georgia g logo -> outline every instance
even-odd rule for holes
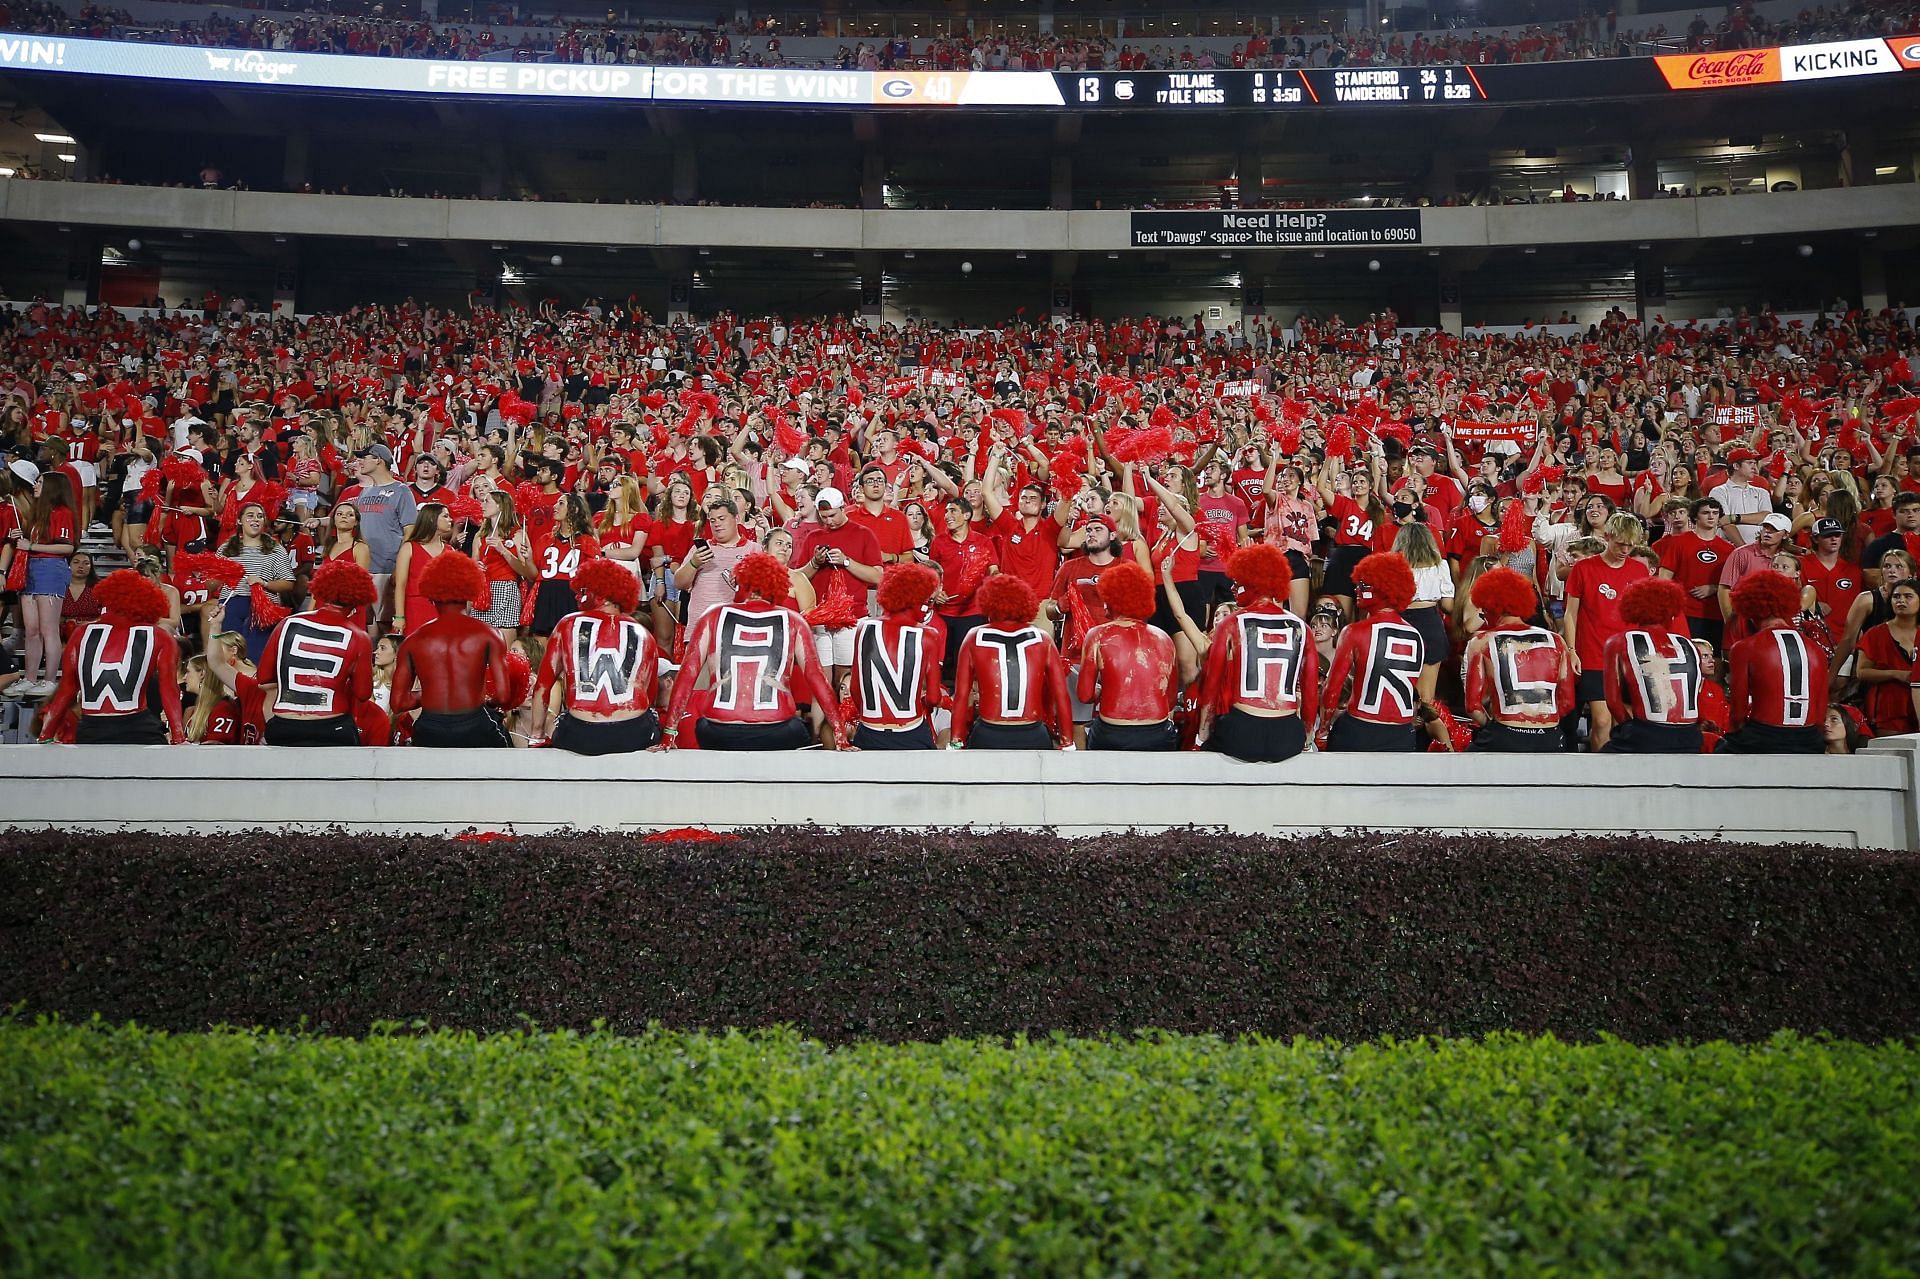
[[[902,99],[912,96],[913,88],[911,82],[901,79],[891,79],[882,83],[881,92],[889,98]]]
[[[1701,564],[1711,565],[1719,562],[1720,558],[1718,552],[1705,548],[1696,551],[1696,558]]]

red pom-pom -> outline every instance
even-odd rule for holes
[[[1495,567],[1482,574],[1475,582],[1470,593],[1471,602],[1489,619],[1512,617],[1523,619],[1531,617],[1537,604],[1537,591],[1533,583],[1517,571],[1506,567]]]
[[[1538,474],[1543,482],[1548,485],[1558,485],[1566,475],[1566,467],[1550,465],[1539,468]]]
[[[770,602],[786,598],[791,590],[791,579],[788,567],[775,557],[764,552],[753,552],[744,557],[735,567],[736,600],[742,602],[750,598],[757,598]]]
[[[1499,535],[1498,546],[1501,553],[1512,554],[1524,550],[1533,540],[1533,519],[1526,510],[1524,502],[1510,498],[1502,517]]]
[[[1412,570],[1403,556],[1395,552],[1373,553],[1363,559],[1353,568],[1352,579],[1357,587],[1370,587],[1372,597],[1370,607],[1395,611],[1404,610],[1413,600],[1415,588]]]
[[[782,421],[774,430],[774,444],[779,451],[788,457],[798,457],[804,453],[807,443],[807,436],[802,430],[788,422]]]
[[[1085,484],[1085,458],[1077,452],[1064,451],[1049,461],[1049,483],[1055,494],[1063,499],[1070,500],[1079,494]]]
[[[1732,592],[1732,602],[1738,615],[1756,624],[1772,618],[1791,619],[1799,610],[1801,590],[1789,577],[1771,570],[1759,570],[1742,579]]]
[[[1164,426],[1151,426],[1134,431],[1118,433],[1123,437],[1110,449],[1118,461],[1147,464],[1164,461],[1172,451],[1174,442],[1171,430]]]
[[[1226,561],[1226,572],[1231,579],[1254,599],[1284,600],[1288,597],[1293,576],[1291,564],[1279,549],[1269,544],[1261,543],[1237,549]]]
[[[208,476],[200,463],[184,455],[176,453],[167,457],[159,466],[167,482],[176,487],[195,487],[205,482]]]
[[[574,593],[592,607],[599,602],[612,603],[620,613],[630,613],[638,604],[639,583],[633,573],[618,563],[603,557],[598,557],[586,562],[570,579]]]
[[[639,402],[650,411],[657,412],[664,408],[668,402],[668,397],[662,392],[655,391],[642,394],[639,398]]]
[[[174,563],[175,572],[181,580],[190,581],[199,580],[216,583],[228,587],[236,586],[246,575],[246,567],[238,561],[213,553],[183,553],[176,556]]]
[[[1011,574],[1001,573],[993,576],[980,586],[975,597],[975,605],[993,626],[1004,629],[1029,625],[1039,612],[1039,597],[1026,582]]]
[[[1521,381],[1529,387],[1537,387],[1546,381],[1548,375],[1545,370],[1531,369],[1521,374]]]
[[[283,605],[260,583],[256,582],[251,587],[249,595],[253,625],[258,628],[269,629],[277,625],[289,615],[290,610]]]
[[[890,614],[913,611],[923,608],[939,586],[939,576],[932,568],[918,563],[909,562],[890,565],[884,570],[877,594],[877,601],[883,611]]]
[[[1207,549],[1208,557],[1217,560],[1225,560],[1234,553],[1238,546],[1237,531],[1233,525],[1222,523],[1204,523],[1199,526],[1199,531]]]
[[[1151,576],[1145,568],[1133,561],[1120,561],[1103,570],[1097,579],[1097,592],[1112,616],[1144,620],[1153,617],[1156,607],[1155,587]]]
[[[1300,423],[1282,420],[1272,431],[1272,439],[1282,456],[1291,457],[1299,451],[1302,440],[1302,428]]]
[[[1164,403],[1155,407],[1149,415],[1148,426],[1152,428],[1171,428],[1178,419],[1172,408]]]
[[[1543,491],[1545,484],[1545,478],[1540,469],[1534,469],[1526,472],[1522,477],[1519,485],[1520,491],[1524,494],[1537,494]]]
[[[532,688],[533,674],[529,659],[517,650],[509,649],[504,657],[507,670],[507,686],[505,690],[494,689],[490,671],[485,696],[498,709],[509,712],[517,710],[525,704]]]
[[[1009,407],[994,409],[990,415],[995,420],[1012,427],[1015,432],[1024,434],[1028,426],[1028,415],[1023,409]]]
[[[1352,422],[1344,416],[1336,416],[1329,424],[1326,436],[1326,451],[1328,456],[1346,459],[1350,457],[1354,447],[1354,436]]]
[[[368,571],[348,557],[326,561],[315,572],[310,582],[310,593],[317,602],[347,611],[373,605],[379,598],[377,587]]]
[[[152,624],[166,617],[170,611],[169,599],[157,584],[134,570],[122,569],[109,574],[92,588],[95,600],[108,614],[138,625]]]
[[[1678,630],[1685,631],[1684,616],[1689,597],[1687,591],[1676,581],[1654,577],[1639,581],[1628,587],[1621,596],[1619,607],[1622,618],[1631,625],[1648,628],[1677,626]]]
[[[437,556],[419,575],[419,594],[435,604],[470,603],[489,594],[485,573],[471,558],[458,551],[448,550]]]
[[[832,631],[842,630],[852,626],[864,615],[864,591],[860,592],[863,599],[857,604],[842,575],[836,575],[836,581],[826,597],[804,616],[809,625]]]
[[[160,500],[165,476],[161,468],[151,466],[143,476],[139,492],[139,500],[150,503]]]
[[[468,496],[458,496],[444,504],[448,515],[456,523],[478,524],[484,517],[484,508],[478,500]]]

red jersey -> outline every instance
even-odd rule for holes
[[[573,538],[550,537],[546,542],[536,545],[534,557],[537,576],[540,580],[570,580],[579,570],[581,563],[600,556],[600,544],[593,535],[584,534]]]
[[[855,625],[852,669],[855,721],[868,727],[892,731],[911,727],[922,721],[940,700],[944,634],[937,643],[922,619],[901,613],[861,619]]]
[[[1807,555],[1800,562],[1803,585],[1814,587],[1818,603],[1824,606],[1824,616],[1835,621],[1844,620],[1856,599],[1865,589],[1864,577],[1858,565],[1839,559],[1829,569],[1816,555]]]
[[[1717,587],[1725,560],[1735,547],[1722,537],[1703,538],[1691,529],[1660,538],[1652,545],[1667,575],[1689,593],[1685,611],[1686,617],[1716,619],[1721,616],[1716,590],[1703,598],[1695,598],[1690,592],[1701,585]]]
[[[956,664],[952,738],[963,743],[974,718],[1005,724],[1045,723],[1058,741],[1071,732],[1071,713],[1064,664],[1052,640],[1033,625],[1007,630],[984,625],[970,632],[961,645]]]
[[[1627,627],[1620,613],[1620,600],[1628,587],[1651,576],[1651,571],[1644,561],[1630,557],[1617,567],[1607,564],[1603,556],[1594,555],[1574,565],[1566,577],[1565,598],[1569,604],[1578,601],[1574,641],[1576,654],[1583,670],[1600,668],[1606,642]]]
[[[1730,655],[1729,710],[1732,728],[1738,728],[1748,721],[1779,728],[1800,728],[1823,725],[1828,708],[1828,665],[1825,655],[1789,623],[1777,622],[1735,645]]]
[[[1201,704],[1222,715],[1239,706],[1277,717],[1296,715],[1309,724],[1316,718],[1319,689],[1318,653],[1306,624],[1289,610],[1269,600],[1226,616],[1216,625],[1202,680]]]
[[[1097,578],[1118,559],[1097,566],[1084,554],[1067,559],[1057,570],[1049,595],[1060,610],[1066,622],[1061,644],[1064,660],[1071,664],[1079,661],[1085,637],[1092,628],[1109,620],[1107,609],[1097,591]]]
[[[1386,514],[1377,522],[1363,506],[1350,497],[1342,495],[1335,497],[1328,510],[1334,521],[1333,543],[1338,546],[1366,546],[1375,550],[1390,549],[1392,537],[1397,534],[1397,527]],[[1379,542],[1379,534],[1383,531],[1387,534],[1388,545],[1383,548]]]
[[[1017,576],[1043,597],[1052,584],[1060,562],[1058,543],[1060,525],[1049,516],[1038,517],[1032,530],[1027,529],[1021,516],[1012,510],[1004,510],[991,527],[998,543],[998,559],[1003,571]]]
[[[56,724],[73,709],[83,716],[122,717],[151,711],[163,715],[173,741],[184,741],[178,677],[179,651],[173,636],[152,624],[133,624],[112,615],[79,627],[63,649],[59,685],[43,712],[46,724]]]
[[[1544,628],[1516,622],[1497,624],[1483,629],[1469,641],[1465,659],[1465,711],[1485,714],[1489,720],[1511,727],[1533,729],[1554,727],[1574,706],[1576,680],[1569,652],[1561,636]]]
[[[989,569],[997,564],[996,546],[993,541],[976,533],[969,533],[964,542],[957,542],[945,534],[933,540],[929,552],[942,572],[942,589],[950,598],[937,606],[938,613],[946,617],[970,616],[976,613],[974,598],[980,584],[984,583]]]
[[[275,714],[327,717],[349,714],[372,695],[372,649],[365,632],[337,610],[324,607],[287,616],[270,634],[262,654],[259,679],[262,686],[274,685],[272,708]]]
[[[1342,712],[1366,722],[1390,725],[1412,725],[1419,705],[1417,681],[1425,662],[1425,638],[1396,611],[1384,610],[1357,621],[1342,632],[1329,668],[1323,719]]]
[[[583,611],[564,616],[556,625],[548,641],[537,681],[538,697],[545,698],[556,683],[561,684],[565,708],[569,713],[628,717],[650,710],[656,700],[659,652],[651,630],[631,618],[598,611]]]
[[[708,682],[711,701],[706,718],[729,724],[773,724],[795,718],[801,700],[810,700],[822,709],[838,738],[843,732],[837,702],[819,666],[810,626],[793,610],[756,600],[745,603],[718,605],[706,611],[695,624],[687,640],[685,660],[674,686],[667,723],[678,724],[699,682]]]
[[[1168,719],[1179,696],[1181,683],[1172,639],[1162,630],[1147,623],[1124,620],[1105,623],[1092,629],[1085,638],[1083,660],[1078,672],[1077,695],[1082,702],[1095,703],[1097,715],[1112,723],[1145,723]]]

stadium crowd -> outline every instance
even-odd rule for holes
[[[1007,746],[1219,750],[1243,759],[1283,759],[1303,749],[1850,751],[1869,735],[1912,731],[1920,578],[1920,410],[1911,319],[1901,309],[1785,322],[1765,308],[1710,327],[1643,325],[1615,310],[1573,337],[1536,329],[1471,339],[1401,329],[1394,315],[1218,331],[1177,316],[964,330],[725,315],[669,326],[618,304],[456,311],[412,304],[269,322],[206,298],[203,309],[137,317],[35,304],[0,313],[0,578],[6,589],[5,695],[35,706],[38,735],[59,740],[559,746],[567,749]]]
[[[1467,29],[1409,33],[1330,30],[1304,18],[1285,20],[1271,33],[1248,27],[1235,37],[1145,43],[1123,36],[956,34],[922,38],[893,35],[838,44],[831,53],[797,54],[786,45],[798,32],[746,21],[700,29],[555,19],[551,28],[536,31],[506,26],[438,23],[421,18],[256,13],[242,18],[218,12],[190,21],[157,24],[105,6],[83,6],[70,13],[57,4],[13,2],[0,6],[0,29],[198,46],[448,60],[500,57],[590,64],[832,67],[848,70],[1017,70],[1042,71],[1484,65],[1768,46],[1896,35],[1916,30],[1920,19],[1910,4],[1861,4],[1807,7],[1788,20],[1771,21],[1750,4],[1729,4],[1712,21],[1698,13],[1679,31],[1657,23],[1642,29],[1622,28],[1614,12],[1502,31]]]

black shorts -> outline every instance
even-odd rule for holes
[[[1054,740],[1043,724],[1037,722],[1017,725],[1005,725],[976,720],[964,745],[968,749],[991,750],[1052,750],[1055,746]]]
[[[1786,728],[1750,722],[1724,736],[1716,748],[1716,753],[1781,754],[1822,754],[1825,748],[1822,725],[1814,725],[1798,728]]]
[[[959,616],[943,617],[946,635],[942,680],[947,688],[953,687],[961,646],[967,636],[974,630],[985,624],[985,615],[965,615]]]
[[[805,720],[796,717],[783,721],[768,723],[732,723],[703,718],[697,721],[695,731],[700,749],[715,751],[767,751],[804,749],[817,743]]]
[[[1699,754],[1702,750],[1702,732],[1699,725],[1669,725],[1629,719],[1615,725],[1603,752],[1608,753],[1658,753]]]
[[[1086,750],[1095,751],[1166,752],[1177,751],[1179,747],[1178,731],[1170,720],[1147,724],[1129,725],[1110,724],[1096,716],[1089,724],[1086,739]]]
[[[1474,752],[1491,753],[1563,753],[1566,748],[1566,736],[1557,724],[1546,728],[1518,728],[1492,721],[1473,730],[1470,750]]]
[[[1351,597],[1355,591],[1351,574],[1355,566],[1372,551],[1367,545],[1336,545],[1327,557],[1321,590],[1321,594]]]
[[[1199,580],[1204,598],[1210,608],[1218,604],[1231,602],[1234,597],[1234,589],[1232,581],[1224,571],[1202,569],[1199,573]]]
[[[168,740],[163,722],[156,712],[149,710],[126,715],[78,715],[75,742],[82,745],[166,745]]]
[[[509,742],[499,723],[482,708],[459,714],[448,714],[423,711],[414,723],[412,741],[413,746],[447,748],[506,748]]]
[[[1410,608],[1403,611],[1402,615],[1406,622],[1422,635],[1425,648],[1423,664],[1429,666],[1445,663],[1451,655],[1451,645],[1445,618],[1440,609],[1436,607]]]
[[[1343,713],[1332,723],[1327,749],[1336,752],[1410,753],[1420,749],[1420,735],[1415,725],[1394,725],[1361,720]]]
[[[551,733],[551,746],[585,756],[600,756],[643,751],[660,742],[660,726],[655,712],[649,710],[637,716],[617,721],[587,721],[563,714]]]
[[[1311,580],[1311,565],[1306,555],[1296,550],[1290,549],[1284,552],[1286,558],[1292,571],[1292,579],[1297,581],[1302,580]]]
[[[1256,716],[1236,708],[1214,719],[1205,748],[1245,762],[1282,762],[1303,753],[1306,745],[1306,732],[1304,724],[1298,715],[1274,716]]]
[[[920,723],[910,728],[897,730],[880,729],[864,724],[855,725],[850,742],[863,751],[889,751],[934,750],[936,745],[931,723],[924,717]]]
[[[1204,625],[1207,616],[1208,600],[1205,585],[1197,578],[1191,581],[1175,583],[1175,588],[1186,612],[1196,625]],[[1170,636],[1180,635],[1180,628],[1167,596],[1165,584],[1156,586],[1156,610],[1151,623]]]
[[[1717,617],[1690,617],[1686,620],[1691,638],[1708,642],[1717,653],[1721,648],[1724,640],[1725,624],[1724,619]]]
[[[536,596],[531,628],[534,635],[542,637],[549,636],[560,620],[580,608],[570,582],[554,579],[540,581]]]
[[[1576,689],[1576,702],[1582,706],[1590,703],[1605,701],[1605,689],[1603,673],[1599,670],[1583,670],[1578,677]]]
[[[142,500],[138,495],[138,489],[123,494],[122,502],[125,522],[129,524],[142,525],[149,523],[153,514],[155,503],[150,500]]]
[[[265,724],[265,739],[269,745],[292,747],[356,747],[362,745],[356,720],[351,715],[344,714],[320,719],[296,719],[276,717]]]

